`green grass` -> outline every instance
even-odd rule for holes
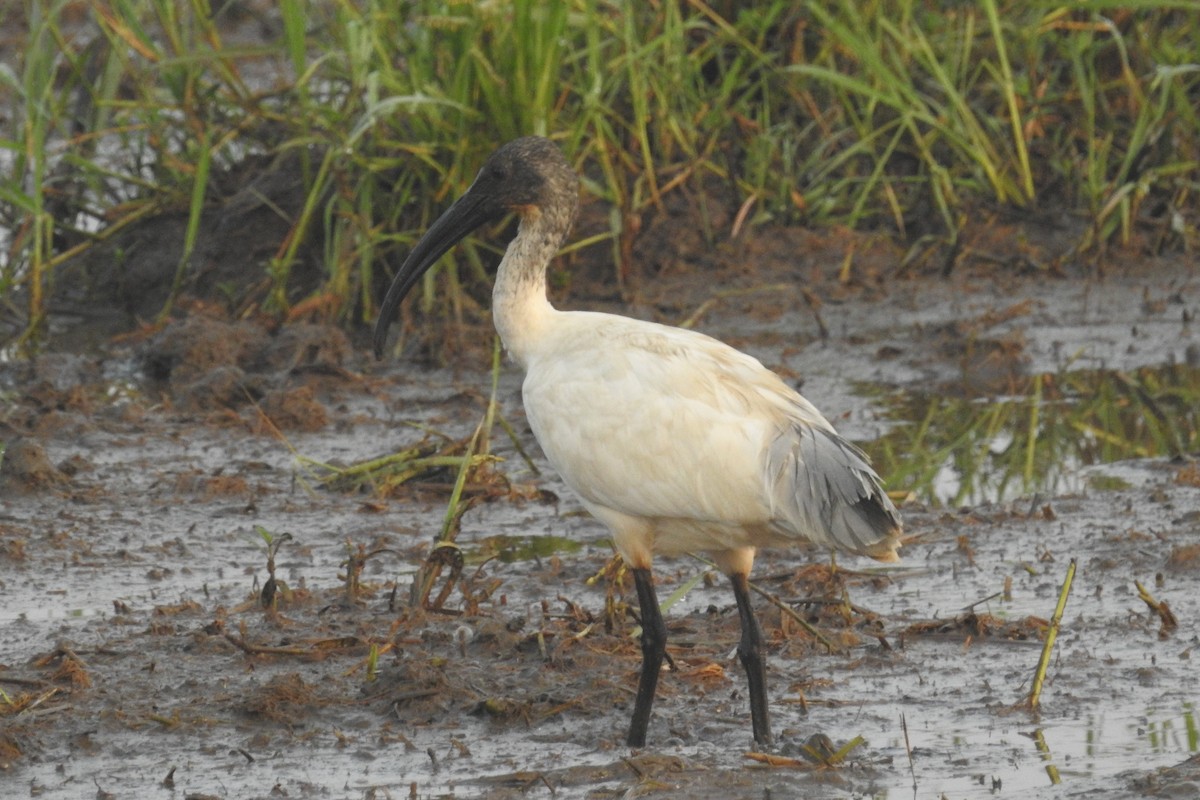
[[[307,199],[275,253],[261,265],[269,287],[252,304],[281,315],[299,301],[287,289],[298,254],[307,243],[324,247],[321,294],[343,322],[372,320],[385,264],[401,255],[496,145],[519,134],[540,133],[558,138],[585,176],[585,193],[610,208],[607,227],[586,242],[612,252],[613,280],[624,285],[636,220],[682,189],[704,197],[717,187],[756,224],[850,225],[953,248],[966,221],[981,208],[1074,211],[1082,221],[1076,255],[1134,243],[1157,249],[1195,245],[1200,154],[1200,11],[1194,3],[957,3],[908,0],[827,0],[740,5],[726,2],[619,3],[602,0],[493,3],[282,0],[274,17],[267,3],[211,5],[205,0],[44,1],[4,5],[0,27],[25,31],[19,62],[0,69],[0,157],[0,224],[10,237],[0,257],[0,297],[29,337],[40,331],[60,265],[117,229],[164,210],[187,211],[175,285],[182,286],[204,214],[214,199],[212,177],[253,153],[300,152]],[[461,321],[476,310],[465,283],[486,280],[484,251],[469,244],[427,277],[417,305],[423,312]],[[272,26],[264,36],[233,36],[258,24],[229,20],[233,8],[260,8]],[[729,234],[708,226],[714,242]]]

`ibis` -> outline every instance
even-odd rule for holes
[[[579,207],[579,179],[557,145],[546,138],[529,136],[510,141],[488,157],[469,189],[431,225],[399,268],[380,308],[373,341],[377,357],[381,357],[391,321],[406,293],[443,254],[479,226],[515,213],[519,226],[499,265],[493,293],[493,322],[510,357],[525,370],[522,394],[528,421],[548,460],[591,513],[611,532],[612,542],[632,573],[640,610],[642,663],[627,744],[643,747],[668,636],[651,573],[653,556],[706,551],[731,581],[741,628],[737,652],[747,675],[753,737],[760,745],[771,742],[764,636],[753,611],[747,579],[758,547],[784,548],[805,540],[821,547],[895,562],[901,534],[901,518],[864,453],[842,437],[812,404],[754,358],[702,333],[606,313],[557,310],[546,298],[546,268],[569,234]]]

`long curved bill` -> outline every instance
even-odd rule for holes
[[[469,190],[448,208],[430,227],[413,248],[397,272],[381,306],[373,337],[374,352],[377,358],[382,357],[389,328],[399,306],[404,298],[425,272],[432,267],[443,254],[477,228],[498,214],[487,198]]]

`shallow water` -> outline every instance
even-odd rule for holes
[[[861,387],[885,406],[891,429],[879,440],[865,444],[878,469],[896,484],[909,487],[923,501],[952,506],[1004,501],[1035,493],[1050,496],[1081,492],[1087,488],[1086,468],[1131,458],[1169,456],[1200,452],[1200,367],[1174,364],[1131,370],[1073,370],[1057,373],[1041,373],[1015,381],[1006,396],[956,396],[954,384],[937,390]]]
[[[0,783],[39,798],[205,793],[221,797],[617,797],[1121,797],[1140,794],[1133,783],[1198,753],[1194,651],[1200,607],[1200,561],[1185,556],[1200,540],[1200,490],[1183,463],[1156,456],[1089,465],[1066,450],[1038,465],[1067,484],[1026,487],[945,509],[912,499],[904,508],[908,540],[895,569],[843,559],[845,596],[860,610],[846,623],[812,598],[838,600],[840,585],[797,579],[820,552],[765,553],[756,566],[756,580],[846,648],[831,655],[762,600],[757,601],[771,644],[769,675],[778,757],[802,760],[800,744],[819,732],[838,745],[863,736],[842,767],[817,769],[753,762],[732,598],[723,579],[701,580],[666,612],[678,671],[664,673],[646,751],[632,752],[622,744],[639,657],[629,629],[605,631],[606,579],[592,581],[611,553],[605,535],[541,459],[521,419],[516,371],[503,372],[499,404],[543,472],[534,476],[501,432],[491,442],[512,485],[540,489],[478,504],[461,521],[465,579],[485,599],[469,614],[422,614],[403,611],[404,597],[445,515],[446,490],[421,487],[390,498],[323,490],[310,461],[347,463],[407,446],[424,435],[406,421],[464,438],[483,415],[490,375],[363,364],[364,379],[317,386],[331,421],[317,432],[264,433],[253,412],[184,414],[125,384],[119,393],[94,384],[87,409],[65,404],[43,416],[38,437],[53,463],[84,461],[68,487],[0,497],[0,686],[9,696],[53,692],[22,713],[0,717],[0,739],[20,746],[2,756]],[[770,364],[803,366],[805,392],[851,437],[866,442],[908,423],[856,388],[885,374],[919,371],[925,378],[891,384],[911,393],[963,373],[957,357],[929,356],[926,331],[908,323],[885,329],[869,309],[845,307],[845,325],[857,335],[786,352],[777,345],[779,329],[803,324],[786,309],[760,339],[751,314],[740,341]],[[1163,343],[1128,354],[1139,338],[1119,338],[1141,311],[1114,313],[1118,290],[1080,315],[1031,284],[1054,327],[1026,318],[1024,374],[1037,374],[1044,337],[1087,326],[1093,333],[1094,358],[1129,371],[1167,356]],[[1070,558],[1079,565],[1037,715],[1023,707],[1041,648],[1039,621],[1050,617]],[[266,577],[266,550],[255,526],[295,537],[279,551],[277,574],[295,594],[273,619],[253,602]],[[382,551],[367,562],[357,604],[341,605],[347,542]],[[676,558],[657,565],[662,598],[707,571],[700,561]],[[1180,627],[1168,632],[1137,595],[1135,579],[1171,606]],[[56,672],[64,649],[84,663],[89,686]],[[247,644],[304,650],[304,654],[243,652],[222,631]],[[950,302],[938,314],[922,306],[922,326],[965,311]],[[395,644],[380,654],[375,681],[365,678],[369,647]],[[1191,335],[1176,332],[1169,355],[1180,364]],[[988,625],[982,634],[963,616],[969,607]],[[744,310],[711,320],[717,334]],[[1191,288],[1180,296],[1195,313],[1198,295]],[[882,341],[902,352],[880,362]],[[1111,314],[1110,329],[1087,314]]]

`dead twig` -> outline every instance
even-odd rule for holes
[[[821,643],[831,653],[843,653],[844,649],[830,641],[813,626],[805,620],[793,609],[785,603],[776,595],[761,588],[754,583],[749,584],[752,591],[768,600],[773,605],[777,607],[786,615],[796,622]]]
[[[1166,602],[1156,600],[1140,582],[1135,580],[1135,585],[1140,599],[1159,617],[1161,625],[1160,630],[1160,636],[1167,636],[1178,627],[1178,621]]]
[[[282,647],[258,645],[247,642],[244,637],[226,630],[220,625],[220,634],[229,642],[246,653],[252,655],[282,655],[305,656],[311,654],[311,649],[302,647]]]
[[[919,788],[915,774],[915,767],[913,757],[913,753],[908,730],[905,715],[901,711],[901,722],[908,762],[910,769],[910,774],[913,780],[914,796]]]

